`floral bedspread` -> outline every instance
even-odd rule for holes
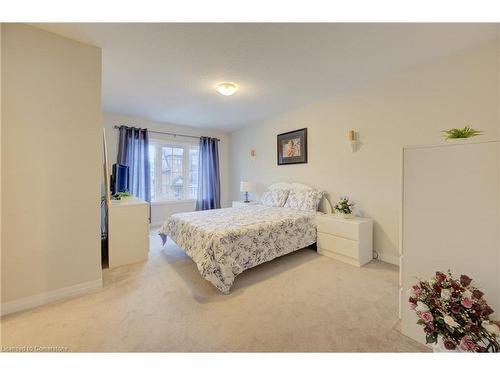
[[[269,207],[261,205],[250,205],[245,207],[220,209],[174,214],[161,228],[159,232],[164,245],[168,236],[189,255],[196,264],[201,275],[223,293],[228,293],[237,275],[248,269],[286,254],[308,246],[316,242],[316,227],[314,217],[317,213],[296,210],[287,208]]]

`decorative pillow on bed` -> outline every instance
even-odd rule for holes
[[[284,207],[300,210],[309,211],[317,211],[319,204],[324,193],[316,190],[292,190],[289,194]]]
[[[270,190],[272,191],[268,191],[264,192],[261,198],[261,203],[266,206],[273,207],[283,207],[286,201],[289,194],[289,190]]]

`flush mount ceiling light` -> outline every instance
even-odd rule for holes
[[[234,94],[238,90],[238,86],[234,83],[230,82],[224,82],[216,85],[216,89],[219,94],[226,96],[230,96]]]

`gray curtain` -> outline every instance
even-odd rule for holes
[[[199,147],[199,161],[198,184],[198,194],[196,206],[196,210],[206,210],[220,208],[220,177],[219,164],[218,139],[206,137],[201,137]]]
[[[120,126],[119,131],[119,141],[117,163],[128,166],[129,168],[129,189],[131,194],[148,202],[151,202],[150,189],[150,181],[149,150],[148,152],[149,141],[148,130],[134,127]]]

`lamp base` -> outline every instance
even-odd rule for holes
[[[248,198],[248,192],[245,192],[245,198],[244,203],[249,203],[250,202]]]

